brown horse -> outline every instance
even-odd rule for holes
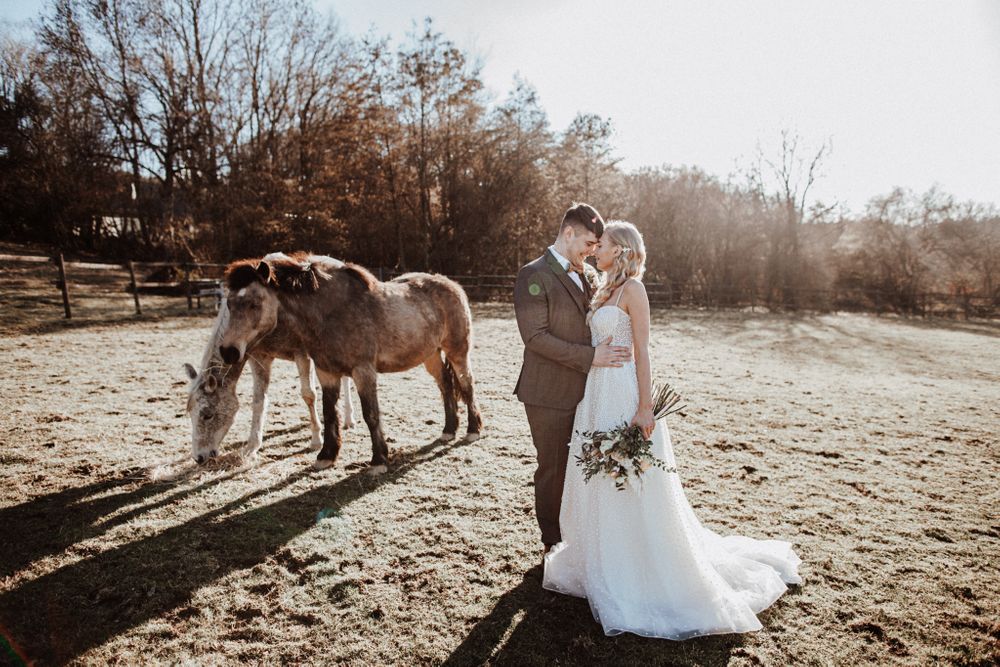
[[[458,284],[441,275],[409,273],[383,283],[361,266],[331,262],[324,257],[298,253],[291,256],[244,260],[230,264],[226,271],[228,324],[220,336],[220,355],[227,364],[234,364],[275,328],[279,319],[302,344],[314,362],[323,393],[324,442],[314,466],[320,469],[333,465],[340,451],[340,433],[337,403],[342,375],[353,378],[360,398],[363,417],[371,432],[373,472],[383,472],[388,462],[388,448],[381,427],[377,393],[377,373],[405,371],[422,363],[434,378],[442,394],[446,419],[441,439],[454,439],[458,426],[457,403],[460,398],[468,407],[467,441],[478,439],[483,422],[475,399],[470,357],[472,342],[471,317],[467,297]]]
[[[253,395],[251,428],[244,453],[253,457],[261,446],[268,405],[268,393],[272,364],[275,359],[294,361],[298,371],[301,395],[308,409],[310,422],[312,451],[317,451],[322,447],[321,428],[315,404],[316,395],[313,388],[313,364],[298,341],[292,339],[284,329],[280,320],[272,332],[261,340],[244,360],[231,366],[224,363],[219,354],[219,338],[228,321],[229,313],[223,296],[223,302],[213,327],[199,370],[188,364],[183,365],[190,380],[187,408],[192,424],[192,455],[199,465],[217,456],[222,441],[231,427],[239,407],[237,386],[246,362],[252,359]],[[351,399],[350,378],[346,376],[342,379],[340,401],[346,417],[344,427],[351,428],[354,423],[354,408]]]

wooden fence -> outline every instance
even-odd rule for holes
[[[697,288],[677,290],[667,283],[646,282],[645,286],[651,306],[663,308],[690,308],[767,310],[832,312],[836,311],[886,313],[895,313],[925,317],[974,318],[991,319],[997,317],[1000,306],[1000,295],[994,297],[966,294],[961,295],[927,292],[911,294],[902,307],[899,303],[899,295],[883,291],[863,289],[793,289],[771,298],[747,289],[722,289],[706,290]],[[449,277],[462,285],[472,301],[512,301],[516,275],[499,274],[495,275],[454,275]],[[388,280],[400,274],[391,272],[378,271],[380,279]]]
[[[205,302],[217,308],[222,295],[222,279],[225,263],[127,262],[120,264],[65,261],[61,254],[54,257],[0,254],[0,264],[21,263],[52,266],[50,284],[60,291],[65,317],[72,318],[74,300],[95,294],[129,300],[136,314],[143,314],[143,302],[151,296],[185,298],[188,310],[201,309]],[[996,318],[1000,304],[1000,298],[975,295],[958,295],[926,292],[909,295],[904,308],[899,306],[899,294],[859,289],[822,290],[791,290],[774,300],[748,290],[673,289],[669,284],[647,282],[646,287],[651,305],[663,308],[731,308],[828,311],[891,312],[928,317]],[[509,274],[459,275],[448,276],[463,286],[472,301],[491,301],[506,302],[511,300],[516,276]],[[400,274],[390,270],[376,269],[375,273],[382,280],[388,280]]]
[[[210,302],[217,308],[222,296],[222,274],[226,265],[211,263],[141,262],[130,261],[120,264],[66,261],[61,253],[54,257],[0,254],[0,263],[35,264],[40,268],[47,264],[53,265],[51,285],[60,292],[65,319],[73,318],[73,304],[79,298],[99,295],[105,298],[120,298],[129,300],[136,314],[143,314],[143,299],[153,295],[186,299],[188,311],[202,307],[203,301]]]

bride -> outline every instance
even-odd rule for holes
[[[697,635],[755,631],[762,627],[756,616],[786,591],[786,583],[802,583],[797,571],[800,561],[788,542],[719,535],[701,525],[686,498],[678,474],[652,467],[629,489],[617,491],[611,478],[599,475],[586,482],[574,456],[580,455],[583,432],[614,429],[627,420],[640,427],[653,444],[653,454],[674,469],[676,463],[665,423],[653,419],[649,352],[650,310],[642,278],[646,254],[642,237],[632,223],[617,221],[608,223],[596,251],[597,266],[606,276],[595,294],[588,317],[594,344],[612,335],[615,345],[633,345],[635,361],[620,367],[593,367],[589,373],[584,397],[577,409],[560,514],[561,541],[544,557],[544,588],[588,599],[593,614],[608,636],[623,633],[680,640]]]

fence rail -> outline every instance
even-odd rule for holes
[[[30,255],[0,254],[0,263],[14,264],[19,263],[37,266],[48,264],[54,264],[52,284],[60,292],[66,319],[72,319],[73,303],[85,298],[96,296],[107,298],[121,297],[130,300],[136,313],[141,315],[143,311],[143,296],[185,297],[188,310],[201,309],[203,299],[214,303],[217,308],[222,298],[222,275],[226,264],[212,263],[153,262],[128,261],[120,264],[73,261],[66,261],[61,253],[53,257]]]
[[[734,308],[827,311],[891,312],[928,317],[996,318],[1000,308],[1000,297],[929,292],[909,294],[901,304],[899,293],[862,289],[795,289],[770,297],[748,289],[675,289],[668,283],[647,282],[646,287],[651,305],[666,308]],[[185,298],[188,310],[201,309],[204,299],[218,307],[223,293],[222,280],[225,263],[127,262],[120,264],[65,261],[61,254],[54,257],[0,254],[0,262],[34,265],[41,271],[43,264],[54,264],[50,284],[60,291],[66,318],[72,318],[72,303],[103,289],[102,296],[128,298],[137,314],[143,314],[143,301],[151,296]],[[472,301],[511,301],[516,277],[512,274],[461,274],[448,276],[463,286]],[[375,269],[380,280],[389,280],[402,274],[388,269]]]
[[[831,312],[836,311],[896,313],[926,317],[954,317],[993,319],[1000,313],[1000,295],[992,297],[983,295],[922,292],[909,295],[904,304],[900,304],[899,294],[885,291],[856,288],[822,289],[797,288],[769,297],[753,290],[736,288],[724,289],[704,289],[694,288],[678,290],[668,283],[645,282],[650,305],[661,308],[770,309]],[[461,285],[473,301],[512,301],[516,275],[512,274],[485,275],[448,275]],[[395,272],[379,271],[380,279],[387,280],[402,274]]]

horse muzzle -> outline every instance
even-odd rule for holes
[[[206,455],[201,453],[194,456],[195,460],[198,465],[203,465],[208,459],[212,459],[217,457],[217,450],[213,449],[209,451],[206,459]]]
[[[221,357],[225,363],[231,365],[236,363],[240,360],[241,356],[240,350],[234,346],[220,346],[219,351]]]

